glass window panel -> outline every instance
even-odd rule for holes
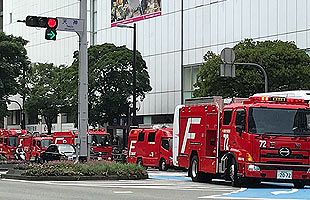
[[[184,91],[190,91],[192,87],[191,78],[192,80],[191,69],[192,68],[184,68],[183,81],[184,81],[183,85]]]

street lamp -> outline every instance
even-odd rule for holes
[[[117,27],[124,28],[129,28],[134,30],[133,37],[133,60],[132,64],[133,70],[132,68],[133,72],[132,71],[133,75],[133,111],[132,124],[133,126],[137,126],[136,115],[136,81],[136,23],[134,23],[133,26],[122,24],[118,24]]]
[[[18,101],[9,99],[3,99],[5,100],[0,100],[0,101],[5,102],[9,104],[12,102],[16,103],[16,105],[17,103],[21,111],[20,120],[20,125],[21,129],[25,130],[23,129],[25,129],[25,124],[24,122],[25,118],[23,110],[21,105]]]

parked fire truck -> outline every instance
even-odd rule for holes
[[[136,163],[143,166],[148,167],[157,167],[161,170],[166,170],[170,167],[172,167],[172,128],[150,128],[146,129],[132,129],[129,134],[128,141],[129,151],[127,159],[128,163]]]
[[[91,156],[93,159],[97,159],[99,160],[103,159],[104,160],[112,160],[112,147],[110,134],[103,129],[99,129],[101,130],[89,130],[88,133],[91,137]]]
[[[69,144],[74,145],[75,143],[75,133],[71,131],[66,131],[64,132],[54,132],[53,135],[53,144]]]
[[[0,154],[8,160],[13,160],[15,159],[15,155],[16,149],[18,146],[18,136],[26,133],[28,132],[24,130],[20,130],[12,129],[10,130],[0,129]]]
[[[50,144],[52,143],[53,139],[51,136],[43,135],[33,135],[27,134],[25,135],[20,135],[18,138],[18,143],[23,149],[25,153],[26,160],[33,161],[38,161],[39,157],[40,159],[41,152],[45,151]]]
[[[223,105],[223,99],[219,97],[196,99],[189,100],[183,105],[177,106],[175,111],[173,135],[173,163],[177,166],[189,169],[189,174],[193,181],[209,181],[213,178],[220,177],[231,180],[233,186],[239,186],[243,184],[256,183],[263,181],[292,182],[296,188],[303,188],[306,184],[310,184],[310,106],[301,99],[278,97],[254,96],[242,101],[235,100],[226,105]]]
[[[89,137],[90,135],[91,143],[91,157],[92,159],[105,160],[112,160],[112,147],[110,134],[105,131],[104,129],[99,129],[101,130],[89,130],[88,133]],[[56,144],[70,144],[75,145],[76,140],[78,136],[78,132],[68,131],[66,132],[55,132],[53,135],[53,143]]]

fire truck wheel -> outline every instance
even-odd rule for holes
[[[233,187],[240,187],[241,183],[240,184],[240,179],[237,174],[238,168],[237,169],[237,164],[234,158],[232,158],[231,161],[231,163],[229,167],[229,176]]]
[[[167,171],[168,169],[168,167],[164,158],[163,157],[160,161],[159,166],[159,170],[162,171]]]
[[[145,168],[146,170],[147,168],[147,167],[142,165],[144,164],[143,163],[142,158],[138,158],[137,163],[136,164]]]
[[[190,166],[189,170],[189,174],[192,180],[192,181],[197,182],[199,182],[203,180],[202,173],[198,171],[198,165],[199,167],[198,158],[196,155],[192,157]]]
[[[305,184],[301,182],[294,182],[294,188],[301,189],[303,189],[305,186]]]

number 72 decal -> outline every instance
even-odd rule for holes
[[[259,140],[260,146],[260,148],[266,148],[266,140]]]
[[[229,138],[229,134],[223,134],[224,142],[223,146],[224,145],[223,149],[224,147],[224,150],[229,150],[229,144],[228,146]]]

